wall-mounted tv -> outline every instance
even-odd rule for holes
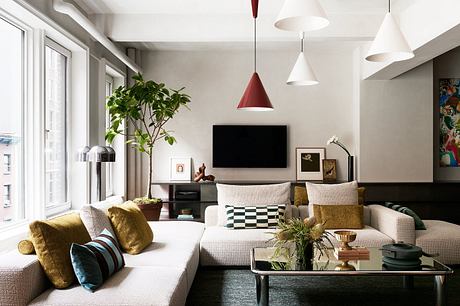
[[[287,126],[283,125],[213,125],[213,167],[218,168],[287,168]]]

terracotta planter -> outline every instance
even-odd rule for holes
[[[158,221],[159,219],[162,207],[162,204],[137,204],[139,208],[142,212],[148,221]]]

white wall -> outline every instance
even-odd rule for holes
[[[361,89],[360,95],[360,132],[359,181],[364,182],[431,182],[433,178],[433,98],[433,62],[431,61],[389,81],[371,80],[363,80],[360,85]]]
[[[195,168],[204,162],[207,166],[207,172],[214,175],[221,180],[295,180],[295,147],[325,147],[327,139],[334,134],[338,135],[351,150],[354,146],[352,100],[353,93],[352,78],[352,49],[345,51],[336,49],[310,53],[309,58],[320,81],[320,85],[307,87],[294,87],[286,85],[285,82],[297,56],[297,52],[263,50],[258,52],[258,71],[275,110],[271,112],[250,112],[238,111],[236,107],[251,76],[253,67],[253,55],[251,51],[169,51],[143,52],[142,62],[145,78],[163,82],[168,86],[174,88],[186,87],[185,92],[192,96],[191,111],[184,109],[167,125],[167,129],[174,131],[178,143],[171,147],[163,142],[157,144],[154,153],[154,180],[169,180],[169,158],[173,156],[192,157]],[[288,168],[280,169],[212,169],[212,124],[288,124]],[[336,147],[327,147],[327,158],[338,158],[338,179],[346,179],[346,155]]]

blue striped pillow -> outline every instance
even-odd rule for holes
[[[71,260],[74,271],[79,283],[86,289],[93,292],[102,285],[104,281],[117,271],[124,267],[124,258],[116,240],[108,230],[104,229],[94,240],[83,245],[73,243],[70,250]]]

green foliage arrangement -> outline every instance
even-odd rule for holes
[[[148,199],[152,199],[151,183],[153,174],[152,163],[153,149],[156,142],[161,139],[172,145],[176,142],[175,138],[171,135],[171,131],[166,130],[164,127],[167,122],[172,119],[182,106],[188,108],[187,104],[190,102],[190,96],[182,92],[184,88],[176,90],[167,88],[164,83],[157,83],[151,80],[145,81],[140,73],[132,77],[136,82],[130,87],[119,86],[109,98],[107,104],[111,122],[105,137],[108,142],[112,143],[116,135],[123,135],[127,136],[127,143],[140,152],[147,154],[149,159],[149,173],[146,197]],[[121,129],[123,122],[131,124],[134,128],[132,133],[128,133],[127,130]]]
[[[292,263],[294,258],[301,267],[305,267],[307,265],[307,261],[313,258],[307,258],[305,250],[309,247],[314,247],[320,252],[320,256],[324,255],[324,250],[328,248],[333,248],[333,245],[329,237],[333,236],[325,230],[323,223],[317,223],[316,218],[314,217],[303,219],[295,218],[291,219],[286,222],[280,220],[278,224],[278,230],[274,233],[275,245],[276,249],[274,255],[274,257],[288,258],[287,264],[283,266],[278,262],[274,262],[274,269],[290,269],[289,264]],[[294,244],[295,248],[290,247]]]

